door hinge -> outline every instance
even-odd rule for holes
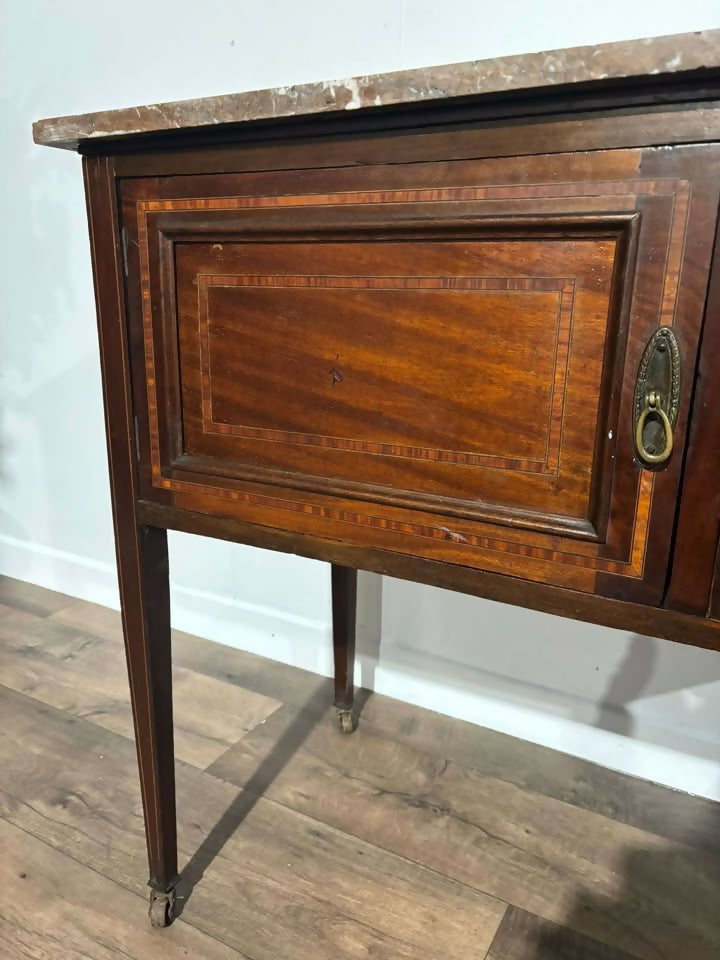
[[[140,442],[138,420],[136,415],[134,418],[134,427],[135,445],[137,461],[140,462],[141,458],[140,447]]]
[[[124,225],[121,229],[122,253],[123,269],[125,277],[128,277],[128,241],[126,229]]]

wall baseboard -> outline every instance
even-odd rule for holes
[[[720,768],[713,756],[720,756],[720,745],[687,733],[682,737],[634,716],[625,735],[602,728],[602,706],[503,677],[499,678],[396,643],[383,643],[379,653],[361,649],[357,662],[358,681],[379,693],[568,753],[612,769],[711,799],[720,801]],[[329,621],[307,618],[172,583],[173,626],[184,631],[327,676],[332,675],[332,647]],[[115,565],[0,534],[0,573],[116,609],[119,605]]]
[[[0,533],[0,574],[23,580],[81,599],[119,610],[119,598],[116,569],[112,564]]]

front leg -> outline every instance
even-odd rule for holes
[[[334,704],[337,709],[340,728],[343,733],[350,733],[357,727],[357,718],[353,712],[354,700],[354,673],[357,591],[357,570],[333,564],[331,564],[333,639],[335,682]]]
[[[166,530],[141,525],[137,513],[139,493],[137,434],[130,363],[121,236],[117,203],[117,188],[113,158],[100,156],[83,158],[92,251],[116,549],[123,626],[144,813],[149,864],[150,916],[154,926],[166,926],[173,918],[175,887],[178,882],[175,798],[171,666],[169,579]]]
[[[150,918],[153,926],[167,926],[174,918],[175,888],[178,881],[174,763],[169,576],[166,530],[143,526],[138,529],[118,527],[119,575],[125,642],[144,814],[149,866]]]

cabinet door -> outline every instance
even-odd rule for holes
[[[700,328],[718,187],[710,179],[713,147],[669,151],[633,150],[504,159],[131,180],[121,188],[130,265],[131,333],[134,342],[144,497],[212,514],[608,595],[659,603],[666,577],[697,342]],[[671,328],[677,391],[672,455],[662,465],[641,464],[636,450],[636,379],[647,343],[659,327]],[[651,412],[647,420],[649,451],[661,420]]]

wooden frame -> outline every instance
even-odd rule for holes
[[[227,515],[203,513],[203,499],[188,496],[181,502],[153,493],[153,479],[167,480],[184,471],[178,427],[157,437],[155,465],[167,465],[153,476],[150,415],[132,371],[142,369],[145,346],[128,317],[142,294],[137,241],[129,242],[119,203],[118,183],[124,179],[222,174],[233,171],[317,169],[362,163],[384,166],[412,157],[414,162],[473,157],[504,157],[683,144],[682,163],[702,169],[693,145],[720,140],[718,90],[678,80],[659,89],[648,80],[595,91],[562,91],[529,100],[517,95],[484,102],[389,111],[346,118],[263,123],[206,134],[137,138],[124,144],[93,143],[83,147],[99,327],[112,494],[124,626],[150,863],[151,917],[158,926],[170,922],[178,877],[176,855],[166,529],[175,529],[320,559],[332,563],[334,644],[336,672],[335,698],[343,731],[354,729],[352,673],[357,569],[369,570],[575,618],[720,650],[720,562],[716,562],[720,516],[719,462],[720,382],[711,372],[720,344],[720,254],[716,249],[707,294],[704,328],[697,316],[698,364],[689,374],[685,417],[690,419],[687,447],[675,468],[683,483],[659,492],[660,504],[676,518],[665,542],[670,559],[660,601],[642,602],[643,596],[598,596],[569,587],[538,582],[373,545],[359,546],[309,528],[288,530]],[[695,198],[696,225],[711,238],[717,222],[717,182],[705,179]],[[168,232],[195,228],[178,220],[160,225]],[[170,254],[157,250],[161,272],[170,270]],[[706,273],[692,295],[705,302]],[[647,154],[644,175],[653,178],[654,156]],[[698,500],[707,494],[707,509],[698,510]]]

